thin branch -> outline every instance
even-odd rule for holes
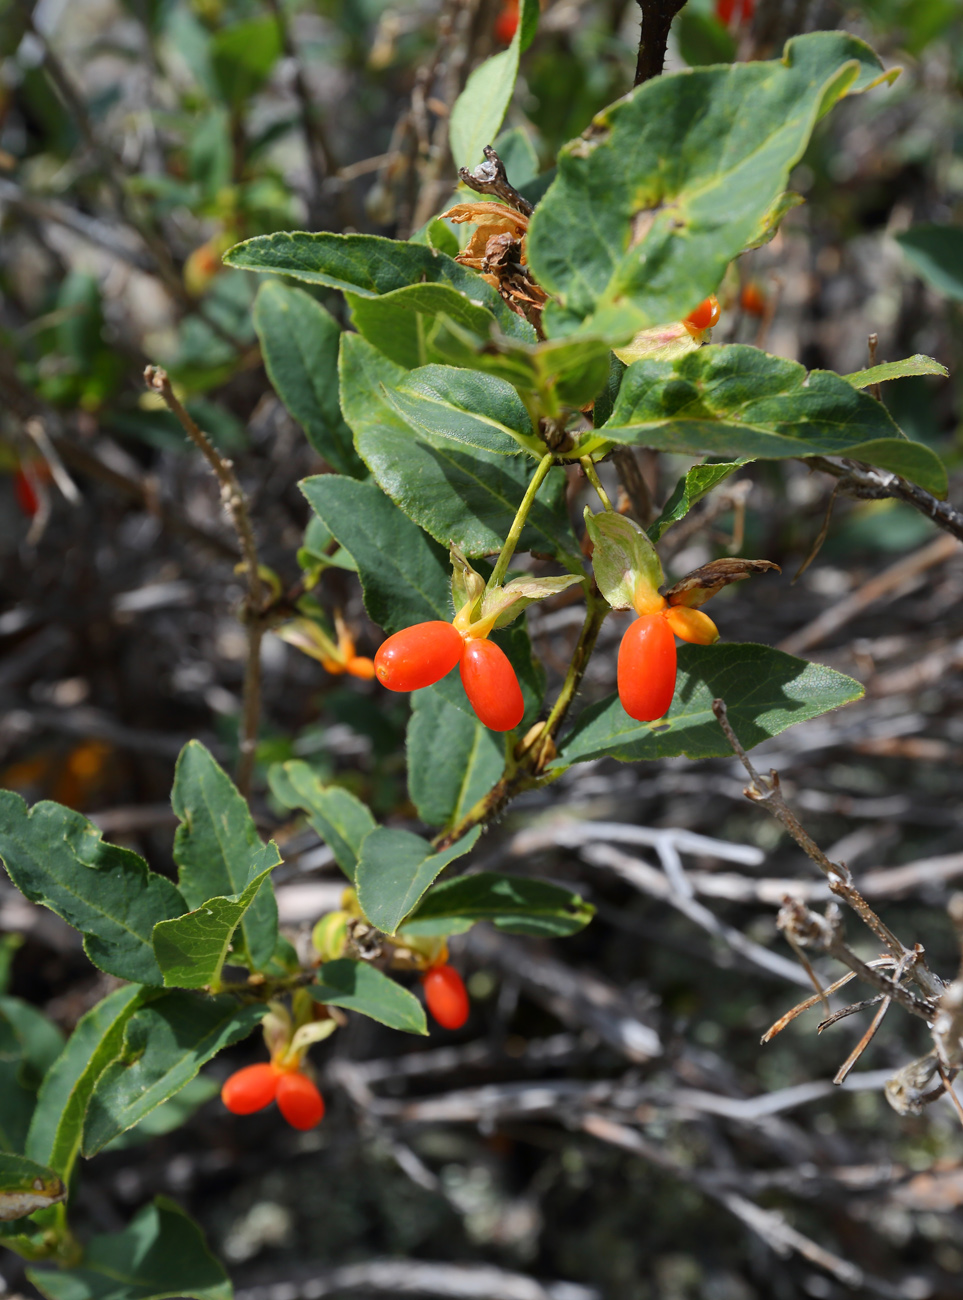
[[[834,1084],[841,1085],[871,1042],[879,1028],[885,1015],[891,1004],[891,998],[883,997],[879,1007],[872,1020],[860,1040],[838,1070],[833,1080]]]
[[[634,85],[637,86],[661,74],[663,70],[670,28],[675,15],[684,7],[686,0],[636,0],[642,12],[642,18]]]
[[[177,418],[187,434],[205,457],[220,485],[222,502],[229,513],[239,540],[247,586],[245,621],[248,639],[248,650],[243,693],[243,713],[240,739],[237,785],[244,798],[248,797],[253,771],[260,715],[260,649],[264,631],[261,578],[256,544],[247,503],[231,461],[221,456],[175,395],[166,371],[156,366],[148,366],[143,375],[148,388],[160,394],[168,408]]]
[[[899,499],[912,506],[959,540],[963,541],[963,513],[948,503],[937,498],[925,490],[890,472],[853,463],[841,466],[822,457],[806,457],[804,463],[811,468],[816,468],[830,474],[840,480],[840,490],[847,495],[860,499]]]

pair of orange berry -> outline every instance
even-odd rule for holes
[[[464,635],[451,623],[434,619],[402,630],[389,637],[381,646],[374,657],[374,673],[380,683],[389,690],[403,692],[418,690],[436,683],[459,664],[462,683],[474,711],[482,723],[493,731],[506,732],[518,726],[524,713],[523,697],[514,669],[504,652],[490,640]]]
[[[221,1091],[222,1101],[230,1112],[240,1115],[248,1115],[264,1109],[275,1101],[285,1120],[296,1129],[304,1131],[316,1127],[324,1116],[325,1108],[322,1095],[311,1079],[298,1070],[283,1069],[272,1062],[255,1064],[238,1070],[227,1079]]]

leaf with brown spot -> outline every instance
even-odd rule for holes
[[[754,560],[727,557],[715,560],[692,571],[671,587],[665,594],[669,605],[700,606],[729,584],[747,578],[753,574],[773,570],[778,573],[782,571],[776,563],[765,560]]]

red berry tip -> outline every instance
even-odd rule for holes
[[[461,1028],[468,1019],[470,1007],[467,991],[458,971],[446,964],[440,964],[430,969],[422,979],[427,1007],[435,1020],[443,1029],[454,1030]]]
[[[263,1109],[275,1100],[280,1076],[275,1066],[267,1063],[259,1063],[241,1069],[230,1076],[223,1085],[221,1092],[222,1101],[228,1110],[235,1114],[242,1115],[250,1114]]]
[[[323,1118],[325,1111],[323,1097],[314,1083],[302,1073],[295,1071],[287,1071],[282,1073],[278,1082],[276,1096],[278,1107],[286,1121],[296,1129],[304,1131],[316,1127]]]
[[[392,691],[409,692],[432,685],[450,672],[461,658],[465,648],[465,640],[452,624],[437,620],[414,625],[391,635],[379,648],[374,659],[374,674],[382,685]]]
[[[471,639],[466,645],[460,668],[461,679],[470,703],[480,721],[494,732],[512,731],[521,721],[524,713],[524,701],[515,671],[506,655],[498,646],[489,640]]]

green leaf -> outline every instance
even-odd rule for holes
[[[210,57],[212,69],[222,96],[232,106],[240,108],[253,96],[270,74],[282,51],[279,25],[272,16],[247,22],[238,23],[217,33],[210,41]]]
[[[924,224],[913,227],[896,237],[911,267],[933,288],[945,296],[963,301],[963,230],[957,225]]]
[[[66,1199],[66,1189],[62,1180],[55,1171],[20,1155],[0,1153],[0,1221],[13,1221]]]
[[[85,1246],[82,1266],[62,1270],[28,1270],[29,1279],[48,1300],[165,1300],[169,1297],[190,1297],[194,1300],[231,1300],[232,1286],[222,1266],[210,1252],[200,1229],[174,1202],[159,1196],[153,1203],[142,1208],[127,1228],[118,1233],[93,1236]]]
[[[106,1151],[116,1151],[136,1146],[176,1130],[188,1122],[198,1109],[219,1094],[220,1086],[216,1080],[204,1075],[200,1075],[191,1081],[176,1095],[155,1109],[133,1128],[120,1135],[107,1145]]]
[[[608,509],[593,515],[587,506],[585,512],[586,529],[593,546],[592,563],[597,585],[603,597],[615,609],[641,608],[637,603],[638,598],[655,594],[664,581],[662,565],[652,542],[643,528],[627,516]]]
[[[308,991],[315,1000],[326,1005],[332,1005],[355,1011],[397,1030],[424,1035],[428,1033],[423,1007],[414,996],[395,981],[370,964],[342,958],[322,964],[317,983],[308,986]]]
[[[354,450],[351,433],[341,415],[338,399],[337,360],[341,330],[329,313],[306,292],[274,280],[261,285],[254,304],[253,319],[268,376],[279,397],[291,415],[302,427],[313,449],[336,470],[354,477],[364,477],[365,470]]]
[[[411,519],[446,547],[453,541],[468,556],[499,551],[533,473],[529,461],[461,447],[450,439],[411,425],[389,401],[387,392],[402,385],[407,374],[357,335],[344,335],[341,352],[341,400],[345,418],[354,430],[356,447],[379,485]],[[534,549],[552,554],[577,549],[565,505],[566,475],[558,468],[550,471],[535,501],[520,540],[519,549]]]
[[[268,773],[269,784],[273,795],[287,808],[304,810],[312,827],[331,850],[340,868],[353,884],[362,841],[377,824],[368,808],[348,790],[336,785],[325,786],[306,762],[293,760],[272,766]]]
[[[608,380],[611,354],[608,343],[602,340],[582,337],[576,342],[563,339],[553,339],[532,343],[501,336],[485,338],[464,328],[448,316],[439,319],[430,335],[430,347],[441,359],[453,365],[480,371],[511,384],[520,391],[539,394],[550,412],[559,414],[562,405],[577,410],[591,403]],[[532,450],[540,451],[545,444],[536,443]]]
[[[412,285],[445,284],[459,292],[468,302],[491,312],[505,334],[534,342],[534,328],[507,307],[495,289],[470,268],[464,267],[446,254],[421,244],[394,240],[372,235],[293,232],[281,232],[249,239],[228,251],[223,258],[225,264],[244,270],[274,273],[348,292],[357,297],[375,298]]]
[[[302,480],[301,489],[320,520],[356,562],[361,582],[365,607],[371,619],[389,634],[421,621],[452,618],[447,551],[412,522],[376,484],[327,475]]]
[[[202,1066],[224,1048],[248,1036],[266,1012],[265,1005],[241,1007],[233,996],[202,997],[185,991],[175,990],[158,995],[147,1005],[136,1010],[126,1024],[121,1052],[105,1069],[96,1082],[88,1107],[83,1136],[83,1154],[89,1158],[121,1133],[134,1126],[196,1076]]]
[[[80,1148],[85,1113],[97,1079],[107,1065],[121,1053],[125,1025],[141,1004],[144,992],[138,985],[127,985],[112,992],[83,1016],[76,1026],[61,1054],[48,1071],[39,1092],[25,1147],[28,1157],[55,1169],[68,1183]]]
[[[190,909],[194,911],[213,899],[241,896],[255,879],[263,881],[252,903],[243,910],[236,953],[237,964],[244,963],[259,971],[274,953],[277,934],[277,909],[272,887],[264,875],[282,861],[275,843],[264,844],[258,834],[247,805],[228,776],[199,741],[189,741],[178,758],[172,792],[172,806],[181,823],[175,834],[173,857],[179,868],[179,886]]]
[[[884,363],[842,377],[855,388],[861,389],[893,379],[921,375],[939,375],[945,377],[949,374],[947,368],[934,359],[921,354],[917,354],[901,361]]]
[[[409,242],[419,243],[435,250],[443,252],[454,258],[460,250],[458,238],[449,224],[439,217],[433,217],[419,230],[410,236]]]
[[[538,19],[538,0],[522,0],[518,26],[509,48],[489,58],[471,73],[464,88],[452,108],[450,118],[450,144],[456,167],[473,167],[482,161],[484,147],[492,143],[498,133],[512,98],[518,71],[519,55],[533,39]]]
[[[150,871],[141,857],[130,850],[102,842],[101,832],[80,814],[51,802],[39,802],[29,813],[23,799],[9,791],[0,791],[0,857],[16,887],[31,901],[45,905],[84,935],[84,949],[91,962],[108,973],[135,982],[160,985],[162,978],[151,947],[151,933],[157,921],[180,915],[187,909],[183,897],[169,880]]]
[[[406,745],[409,794],[422,820],[430,826],[454,825],[486,794],[501,776],[505,765],[504,744],[473,715],[446,700],[436,685],[414,693]]]
[[[0,1152],[25,1153],[27,1136],[39,1089],[47,1071],[62,1049],[64,1040],[61,1031],[36,1008],[17,997],[1,996],[0,1001]]]
[[[428,841],[410,832],[379,826],[368,835],[363,844],[357,871],[358,901],[369,922],[387,934],[394,934],[400,923],[417,904],[424,893],[446,866],[472,849],[482,831],[479,825],[450,847],[435,853]]]
[[[433,887],[401,929],[401,935],[440,936],[464,932],[479,921],[493,922],[498,928],[512,933],[553,937],[563,937],[580,931],[591,920],[595,909],[575,894],[565,889],[541,880],[490,873],[479,873],[443,882]]]
[[[448,439],[466,446],[501,455],[517,455],[523,449],[539,456],[544,455],[545,445],[534,433],[527,411],[510,383],[476,371],[441,365],[427,365],[411,373],[396,386],[385,390],[389,402],[405,422],[416,430]]]
[[[946,471],[936,454],[925,445],[905,439],[882,404],[830,371],[807,371],[799,363],[775,357],[747,345],[707,346],[672,362],[640,361],[627,368],[612,416],[604,428],[586,436],[585,445],[591,449],[605,441],[634,444],[672,452],[763,459],[816,456],[843,456],[859,459],[899,474],[942,498],[948,489]]]
[[[731,749],[711,710],[714,698],[722,698],[727,706],[729,719],[740,742],[749,749],[798,722],[805,721],[863,697],[861,684],[822,665],[810,663],[762,645],[729,643],[710,646],[684,645],[678,652],[679,669],[674,698],[668,714],[657,722],[641,723],[629,718],[615,695],[585,710],[561,745],[557,767],[610,755],[621,761],[678,757],[701,759],[731,755]]]
[[[791,39],[781,60],[714,66],[659,77],[646,82],[597,116],[583,136],[565,146],[558,157],[558,176],[534,213],[527,240],[528,259],[537,282],[559,301],[544,313],[548,334],[569,333],[585,320],[584,331],[622,342],[639,329],[681,319],[719,285],[727,265],[759,234],[760,226],[786,188],[790,170],[803,154],[816,121],[840,98],[892,78],[866,44],[845,33],[819,32]]]
[[[698,465],[691,468],[679,479],[674,490],[659,516],[648,528],[648,534],[653,542],[657,542],[668,528],[683,518],[702,498],[739,468],[746,461],[738,461]]]
[[[165,987],[202,988],[220,983],[223,965],[232,951],[232,940],[269,874],[268,868],[249,883],[241,894],[208,899],[201,907],[175,919],[158,923],[153,932],[153,941],[156,958],[163,974]],[[270,956],[257,963],[259,970],[270,961]]]
[[[470,299],[465,292],[443,283],[410,284],[377,297],[346,293],[346,300],[352,314],[352,322],[359,333],[397,364],[412,369],[433,360],[427,337],[429,324],[439,313],[450,317],[461,325],[487,337],[496,321],[491,311]]]

